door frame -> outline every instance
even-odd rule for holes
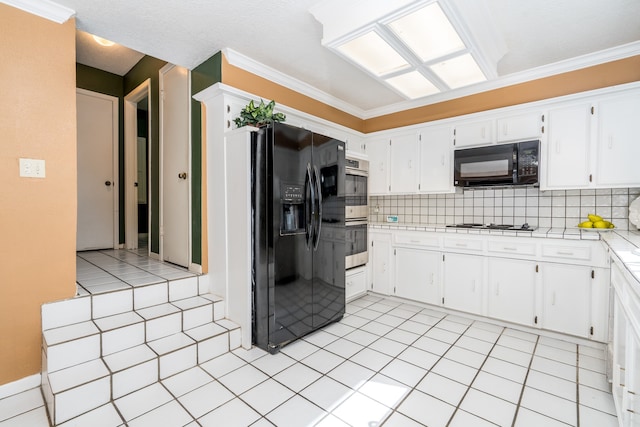
[[[159,219],[160,223],[159,256],[159,260],[164,260],[164,190],[164,134],[163,130],[164,114],[163,102],[164,96],[164,75],[177,65],[168,63],[159,70],[159,156]],[[191,97],[189,97],[188,108],[188,169],[187,173],[188,195],[188,220],[187,266],[189,270],[196,271],[201,267],[193,264],[192,259],[192,139],[191,116]],[[187,69],[187,75],[188,93],[191,94],[191,71]]]
[[[151,118],[151,79],[148,78],[124,97],[124,118],[125,124],[124,128],[125,140],[124,144],[125,160],[125,249],[138,249],[138,220],[137,191],[126,191],[126,189],[135,189],[137,180],[137,103],[147,97],[148,102],[148,147],[147,154],[149,166],[147,172],[148,189],[151,190],[151,153],[152,149]],[[151,251],[152,228],[151,223],[152,191],[148,191],[148,255],[153,258],[159,257]]]
[[[99,98],[112,102],[112,154],[113,158],[112,171],[113,203],[113,242],[112,247],[115,249],[119,248],[119,185],[117,185],[119,166],[118,150],[119,128],[119,101],[117,97],[112,96],[84,89],[80,88],[76,88],[76,93]],[[76,224],[77,227],[77,219]]]

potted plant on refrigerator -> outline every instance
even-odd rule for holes
[[[282,113],[274,113],[275,101],[271,100],[268,104],[261,99],[257,107],[252,99],[240,112],[240,116],[233,120],[238,128],[249,125],[257,127],[264,126],[270,123],[277,122],[283,122],[287,117]]]

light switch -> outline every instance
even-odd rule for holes
[[[19,160],[20,176],[22,177],[45,178],[45,161],[40,159],[30,159],[20,158]]]

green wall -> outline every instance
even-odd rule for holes
[[[191,98],[192,132],[192,254],[193,262],[201,265],[202,257],[202,142],[202,114],[201,103]],[[219,52],[192,70],[191,75],[191,96],[221,81],[221,66],[222,54]]]

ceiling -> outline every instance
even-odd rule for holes
[[[78,32],[77,56],[79,62],[122,75],[136,63],[142,53],[192,69],[222,49],[230,49],[284,75],[297,80],[300,86],[321,93],[348,112],[363,118],[390,109],[397,110],[483,90],[489,86],[480,84],[456,91],[411,101],[322,45],[323,27],[308,10],[319,3],[334,1],[337,15],[345,12],[342,6],[369,7],[372,1],[392,1],[404,4],[406,0],[262,0],[191,0],[187,2],[170,0],[54,0],[58,4],[75,10],[77,29],[114,41],[135,51],[124,50],[114,53],[96,44],[88,35]],[[474,5],[486,8],[486,26],[493,29],[506,46],[506,52],[497,63],[497,80],[489,84],[499,85],[515,79],[534,76],[536,72],[556,73],[583,66],[640,53],[640,1],[636,0],[474,0]],[[469,0],[445,0],[463,23],[472,21],[476,10],[469,8]]]

